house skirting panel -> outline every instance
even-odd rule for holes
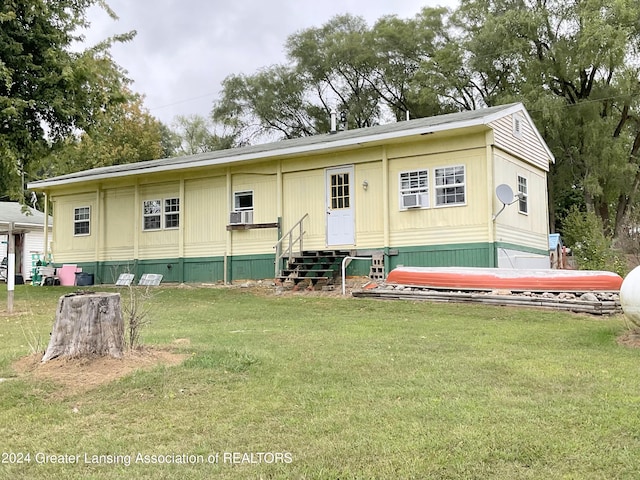
[[[221,256],[190,258],[173,258],[90,262],[78,262],[77,266],[82,268],[83,272],[94,274],[94,281],[100,284],[114,284],[121,273],[133,273],[137,282],[141,275],[146,273],[163,275],[163,282],[170,283],[206,283],[220,282],[225,280],[225,267],[227,268],[227,281],[254,279],[274,278],[274,254],[264,254],[262,255],[248,255],[228,257]]]
[[[455,266],[476,267],[492,267],[496,266],[495,248],[492,243],[483,243],[434,245],[403,247],[397,247],[398,255],[388,257],[388,271],[398,266],[414,266],[437,267]]]
[[[253,255],[200,257],[194,258],[173,258],[117,261],[81,262],[77,264],[84,272],[94,274],[95,283],[113,284],[121,273],[134,273],[137,279],[144,273],[162,274],[164,283],[206,283],[221,282],[225,280],[225,267],[227,281],[270,279],[274,278],[274,253]],[[427,266],[436,267],[453,266],[518,268],[518,265],[507,265],[503,258],[506,252],[512,258],[538,258],[540,266],[548,261],[548,254],[545,250],[511,244],[482,242],[476,243],[402,247],[378,250],[394,253],[385,257],[385,273],[398,266]],[[352,262],[347,269],[347,275],[368,275],[370,266],[369,262]]]

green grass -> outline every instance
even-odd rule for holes
[[[625,329],[622,317],[603,318],[525,309],[300,296],[287,297],[255,295],[245,289],[162,288],[153,300],[152,325],[143,332],[145,344],[166,345],[176,339],[189,338],[190,344],[176,344],[189,357],[179,366],[140,371],[83,394],[66,395],[62,386],[15,375],[10,364],[30,352],[28,338],[48,339],[58,297],[68,290],[58,287],[16,287],[16,315],[6,316],[4,290],[0,289],[0,377],[14,377],[0,383],[0,440],[3,452],[29,452],[30,464],[0,464],[0,478],[85,479],[137,478],[402,479],[631,479],[640,478],[640,391],[638,387],[640,351],[617,345],[614,338]],[[290,462],[241,464],[223,463],[225,452],[251,453],[282,452]],[[134,463],[137,455],[201,455],[204,463],[186,465]],[[131,455],[131,464],[84,464],[84,455]],[[80,455],[80,464],[36,463],[37,453]],[[206,463],[208,456],[219,453],[218,464]]]

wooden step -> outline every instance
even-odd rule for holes
[[[320,276],[333,276],[335,273],[335,271],[331,269],[309,269],[294,268],[290,269],[283,269],[281,276],[285,278],[292,274],[297,274],[297,278],[307,278],[312,277],[317,278]]]
[[[350,252],[337,250],[319,250],[317,251],[303,251],[302,254],[303,257],[339,257],[343,258],[350,255]]]
[[[323,277],[294,277],[282,276],[277,278],[283,284],[288,281],[289,281],[296,285],[303,282],[309,282],[313,286],[319,283],[332,284],[334,280],[333,278]]]

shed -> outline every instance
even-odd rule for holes
[[[8,235],[11,224],[13,224],[12,232],[14,236],[16,259],[16,274],[21,274],[23,279],[27,280],[31,278],[34,265],[38,258],[44,258],[45,246],[44,232],[45,214],[31,207],[24,206],[17,202],[0,202],[0,259],[7,257]],[[49,239],[52,230],[53,220],[50,215],[48,219]]]

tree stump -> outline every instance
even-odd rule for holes
[[[60,297],[53,329],[48,347],[43,357],[42,362],[61,357],[103,356],[122,357],[124,347],[124,324],[121,309],[119,293],[89,293],[72,293]]]

